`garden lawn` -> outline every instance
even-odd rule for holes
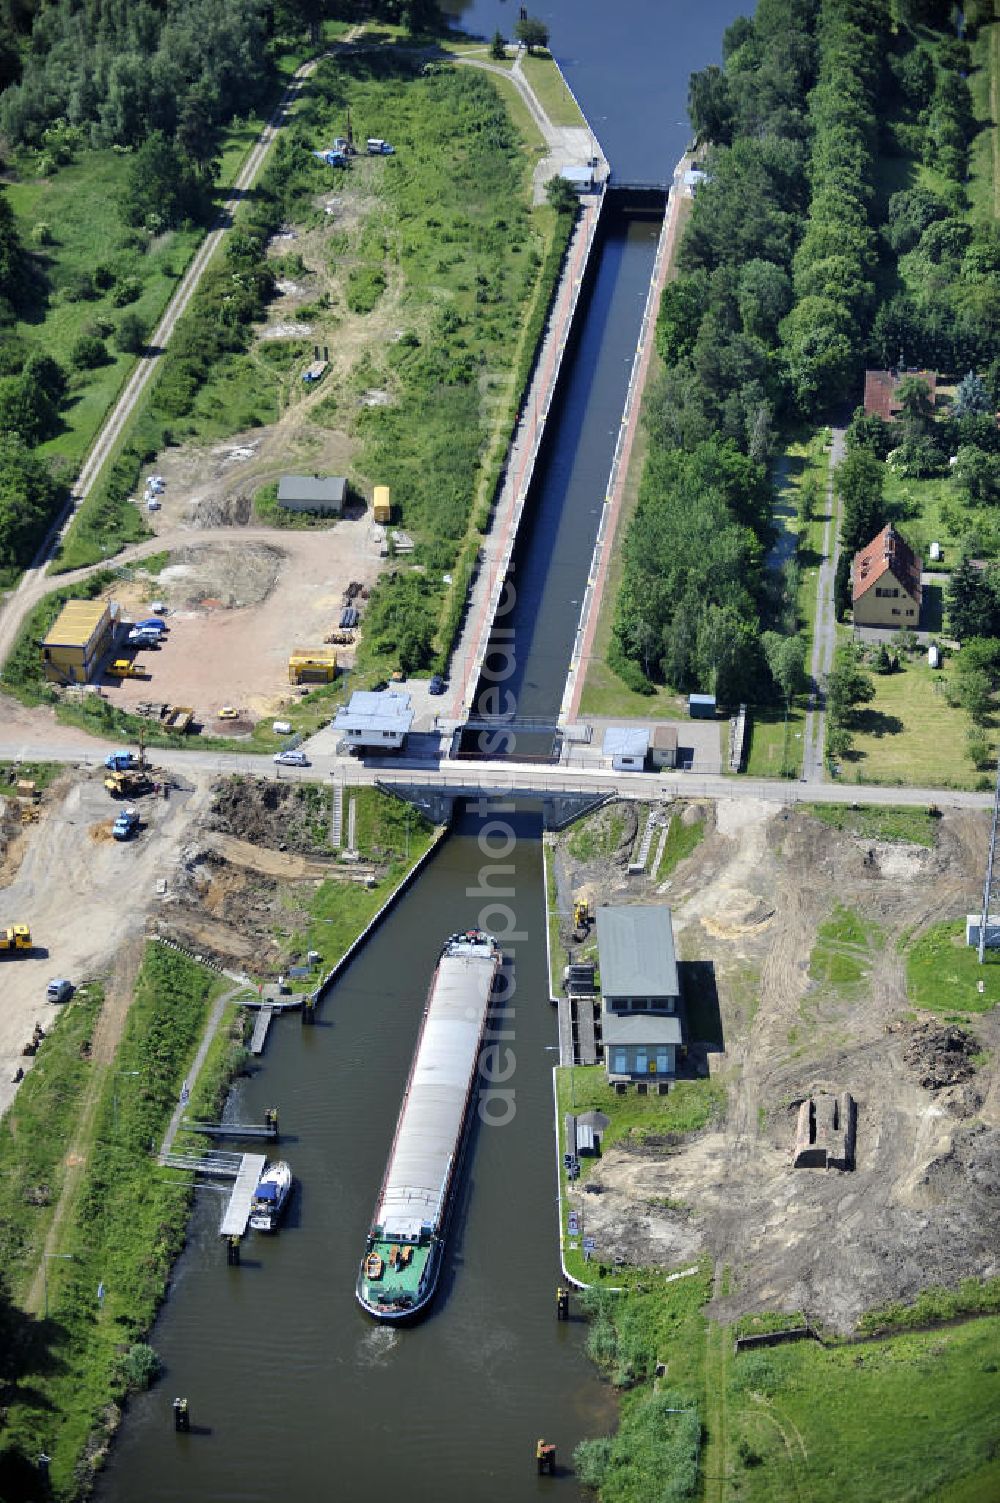
[[[912,1005],[943,1013],[986,1012],[1000,1002],[1000,953],[987,949],[984,964],[979,965],[977,949],[966,944],[964,919],[933,924],[910,944],[907,956],[907,992]],[[981,982],[984,988],[981,994],[977,988]]]
[[[745,771],[748,776],[792,778],[800,775],[803,753],[803,735],[806,713],[802,701],[795,700],[786,715],[785,707],[755,706],[750,712],[750,742]]]
[[[976,788],[981,780],[966,751],[966,738],[970,722],[963,710],[949,707],[944,696],[943,674],[930,669],[923,656],[906,664],[900,673],[871,676],[877,695],[857,716],[858,728],[853,733],[853,750],[839,767],[842,781],[934,787]]]

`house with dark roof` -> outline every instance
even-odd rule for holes
[[[279,507],[286,510],[341,516],[344,509],[347,482],[344,477],[299,476],[292,475],[280,477],[277,498]]]
[[[922,595],[921,573],[922,561],[889,523],[870,544],[855,555],[852,570],[853,617],[855,626],[891,627],[916,629],[920,615]]]
[[[665,904],[603,906],[597,909],[597,931],[602,997],[601,1028],[607,1079],[612,1083],[661,1081],[676,1074],[677,1052],[682,1043],[682,1028],[679,1014],[680,990],[670,908]]]
[[[877,415],[887,422],[893,422],[902,408],[898,398],[898,387],[905,378],[913,378],[921,380],[926,385],[932,408],[936,399],[937,372],[922,370],[865,370],[864,409],[866,415]]]

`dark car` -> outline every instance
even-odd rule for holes
[[[435,673],[430,680],[428,693],[433,696],[439,696],[445,694],[445,681],[442,675]]]

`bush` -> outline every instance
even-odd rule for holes
[[[118,349],[124,353],[131,354],[140,354],[146,346],[146,329],[143,320],[137,315],[133,313],[126,313],[120,320],[115,336]]]
[[[115,307],[123,307],[138,300],[141,294],[141,284],[138,278],[133,276],[120,279],[113,287],[111,294],[111,301]]]
[[[78,370],[94,369],[105,364],[109,359],[107,350],[102,340],[95,335],[83,334],[77,340],[72,349],[70,357],[71,363]]]
[[[53,242],[53,237],[50,225],[44,221],[39,221],[34,224],[31,231],[31,242],[37,246],[50,246]]]
[[[155,1350],[148,1343],[134,1343],[119,1359],[119,1376],[126,1389],[131,1392],[138,1392],[148,1390],[159,1376],[162,1371],[162,1362]]]
[[[353,267],[348,276],[345,296],[348,308],[354,313],[367,314],[373,310],[386,288],[386,277],[381,268],[374,266]]]

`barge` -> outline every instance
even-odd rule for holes
[[[377,1320],[401,1324],[416,1318],[431,1302],[440,1276],[448,1225],[476,1093],[480,1052],[496,975],[503,956],[495,937],[479,929],[449,936],[441,952],[431,986],[385,1172],[358,1277],[355,1295],[363,1309]]]

